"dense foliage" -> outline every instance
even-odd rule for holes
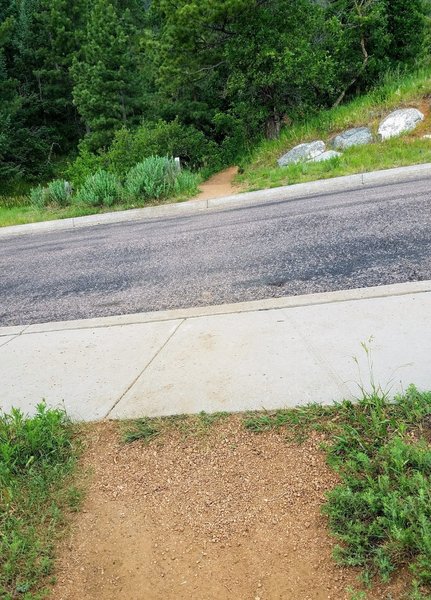
[[[27,417],[15,408],[8,414],[0,413],[0,597],[5,600],[20,598],[27,600],[40,600],[46,596],[41,587],[53,570],[54,543],[65,524],[65,518],[69,511],[78,509],[82,496],[82,491],[74,486],[71,478],[76,462],[78,447],[74,440],[74,429],[62,411],[48,409],[41,403],[33,417]]]
[[[11,180],[46,181],[64,170],[65,159],[79,158],[70,171],[79,184],[99,168],[122,176],[134,165],[151,155],[180,156],[190,168],[215,168],[234,161],[258,136],[278,137],[281,127],[300,116],[338,103],[376,83],[388,69],[411,67],[428,60],[431,0],[176,0],[0,0],[0,179],[3,184]]]

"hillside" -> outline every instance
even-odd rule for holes
[[[381,169],[431,162],[431,139],[422,138],[427,134],[431,134],[431,69],[424,69],[416,73],[409,75],[388,77],[384,85],[337,108],[323,111],[312,117],[285,127],[278,140],[266,140],[257,145],[241,166],[243,173],[236,178],[248,191],[274,187]],[[321,163],[303,163],[280,168],[277,164],[277,159],[296,145],[314,140],[322,140],[326,142],[346,129],[363,126],[369,126],[375,135],[380,121],[393,110],[406,107],[416,107],[425,115],[425,120],[412,132],[390,140],[352,148],[345,151],[342,157]]]

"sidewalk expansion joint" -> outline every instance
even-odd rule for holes
[[[181,326],[187,319],[182,319],[175,328],[174,330],[168,337],[161,347],[156,351],[154,355],[139,373],[128,386],[118,399],[108,411],[106,415],[103,417],[103,421],[109,418],[109,416],[116,407],[137,382],[154,361],[159,355],[163,351],[170,341],[175,335]]]

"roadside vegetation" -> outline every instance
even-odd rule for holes
[[[312,405],[295,409],[245,414],[243,418],[243,426],[255,435],[274,430],[283,435],[288,443],[301,444],[313,431],[321,433],[328,463],[338,474],[340,483],[328,493],[322,511],[327,517],[330,530],[339,543],[334,550],[334,558],[340,565],[361,569],[357,590],[351,590],[352,598],[364,598],[375,582],[389,583],[401,572],[411,586],[404,600],[427,600],[431,593],[431,393],[422,393],[412,386],[403,394],[391,399],[376,386],[371,393],[363,392],[362,398],[356,403],[348,401],[330,406]],[[185,437],[208,434],[212,426],[228,415],[223,413],[212,415],[202,414],[191,417],[184,416],[153,419],[142,419],[125,425],[122,436],[125,442],[163,443],[163,436],[174,430],[182,433]]]
[[[283,129],[278,140],[263,141],[246,157],[242,164],[242,173],[237,179],[249,190],[255,190],[389,168],[431,162],[431,139],[423,139],[424,134],[431,135],[430,105],[431,87],[431,69],[427,68],[408,74],[387,74],[384,81],[372,91],[336,108],[322,111],[313,117],[300,120]],[[277,166],[277,159],[289,149],[301,143],[316,140],[321,140],[327,143],[338,134],[350,128],[365,126],[370,127],[376,137],[379,122],[392,111],[404,107],[416,107],[425,114],[425,120],[415,131],[383,142],[376,142],[368,145],[352,147],[344,151],[342,156],[320,163],[302,163],[281,167]]]
[[[327,0],[269,0],[265,1],[183,0],[174,6],[169,0],[142,3],[135,0],[102,0],[92,1],[36,0],[21,2],[7,0],[0,4],[0,225],[71,216],[189,198],[196,193],[200,181],[230,165],[242,166],[241,182],[251,189],[427,160],[429,142],[411,137],[346,152],[337,162],[277,169],[274,160],[291,146],[315,137],[326,139],[346,126],[372,124],[388,109],[425,102],[429,92],[430,0]],[[179,157],[183,168],[173,176],[172,158]]]
[[[328,408],[315,406],[246,417],[245,426],[256,434],[273,429],[285,433],[289,440],[300,440],[312,431],[324,433],[324,445],[329,465],[339,474],[340,482],[328,495],[322,511],[327,516],[330,530],[339,541],[333,556],[340,565],[360,568],[362,573],[358,591],[352,593],[355,598],[366,598],[366,588],[371,587],[377,579],[387,583],[402,570],[411,579],[411,590],[407,597],[411,600],[428,599],[431,595],[431,393],[422,393],[411,386],[406,392],[392,400],[376,387],[371,394],[365,393],[359,403],[345,402]]]
[[[243,414],[242,425],[252,436],[275,431],[293,446],[303,443],[314,431],[318,433],[330,467],[337,473],[338,483],[327,494],[322,508],[330,530],[338,541],[333,557],[341,566],[359,568],[360,574],[356,590],[351,590],[352,598],[365,598],[375,583],[390,584],[400,574],[409,591],[401,598],[408,600],[425,600],[431,596],[431,393],[420,392],[414,386],[392,400],[377,386],[370,393],[364,392],[357,402],[346,401],[330,406],[312,405],[295,409]],[[82,486],[77,488],[75,470],[79,449],[78,434],[61,410],[49,410],[41,403],[34,417],[28,419],[18,410],[0,416],[0,596],[6,599],[42,600],[55,580],[53,564],[56,546],[64,532],[70,513],[79,509],[83,495]],[[124,423],[120,427],[123,443],[161,444],[174,432],[186,443],[189,438],[207,438],[214,427],[230,417],[225,413],[208,414],[203,412],[193,416],[184,415],[153,419],[145,418]]]
[[[40,600],[46,596],[44,590],[52,581],[54,574],[53,565],[54,549],[66,524],[68,513],[78,510],[83,492],[74,485],[72,477],[76,463],[78,449],[73,428],[61,410],[49,410],[41,403],[34,417],[28,418],[16,409],[9,414],[0,414],[0,597],[5,600]]]

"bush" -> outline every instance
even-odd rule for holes
[[[75,200],[77,204],[94,207],[111,206],[122,200],[122,187],[117,177],[113,174],[103,170],[99,170],[93,175],[87,178],[82,186],[78,191]]]
[[[185,170],[180,171],[172,158],[152,156],[137,164],[128,172],[125,182],[125,189],[127,196],[131,199],[139,198],[147,200],[152,199],[159,199],[182,195],[191,194],[196,192],[199,179],[198,175]]]
[[[202,132],[191,126],[185,126],[176,121],[168,123],[164,121],[159,121],[155,123],[148,123],[139,127],[135,130],[123,129],[117,132],[112,145],[103,158],[110,171],[123,175],[135,165],[144,159],[153,156],[162,156],[179,157],[184,165],[192,169],[196,169],[206,166],[215,160],[217,155],[217,145],[213,142],[208,140]]]
[[[46,192],[47,199],[49,204],[57,205],[61,207],[65,207],[71,203],[72,191],[71,185],[67,181],[63,180],[54,180],[49,183],[47,187]]]
[[[46,190],[40,185],[30,190],[30,203],[35,207],[40,209],[45,207],[47,198]]]
[[[30,190],[30,203],[37,208],[41,209],[47,206],[64,207],[70,205],[72,197],[72,189],[69,183],[64,180],[52,180],[45,189],[40,185]]]
[[[79,146],[79,153],[77,157],[67,168],[65,174],[68,179],[72,182],[73,186],[77,188],[83,185],[89,177],[100,169],[106,169],[107,160],[103,156],[92,153],[87,147],[83,141]]]
[[[132,198],[157,199],[168,197],[173,188],[177,173],[177,168],[173,160],[165,157],[152,156],[134,166],[129,172],[126,177],[125,184],[125,189],[128,196]]]

